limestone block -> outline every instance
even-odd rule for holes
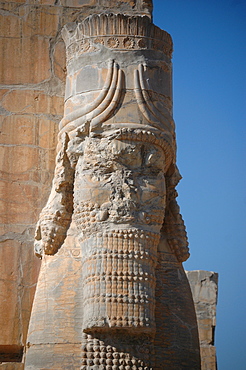
[[[207,346],[203,345],[205,346],[201,346],[201,353],[202,367],[201,365],[202,370],[217,370],[216,348],[213,346]]]
[[[44,149],[55,150],[57,142],[58,125],[55,119],[51,119],[47,118],[43,115],[39,116],[35,116],[31,114],[20,114],[15,114],[3,116],[0,124],[0,135],[1,145],[7,144],[12,146],[16,145],[25,147],[30,145],[37,146]],[[54,152],[52,155],[54,163]]]
[[[63,41],[59,41],[59,42],[55,44],[54,51],[54,72],[57,77],[62,81],[65,83],[66,77],[66,56],[65,45]]]
[[[23,233],[24,235],[27,228],[25,224],[3,224],[1,225],[0,226],[0,233],[2,236],[7,235],[11,235],[11,233],[13,233],[12,235],[21,235]]]
[[[19,12],[20,17],[24,17],[22,32],[23,37],[32,37],[36,35],[43,36],[56,36],[57,31],[59,26],[59,19],[60,11],[59,7],[40,7],[38,8],[31,5],[27,5],[29,6],[22,7]]]
[[[0,147],[0,171],[11,173],[24,173],[33,169],[38,161],[38,149],[34,147],[26,146],[16,146],[12,146],[4,147]]]
[[[2,101],[2,107],[8,111],[19,113],[31,113],[40,114],[42,113],[47,114],[58,115],[63,116],[63,98],[59,96],[54,95],[50,96],[41,91],[37,90],[13,90],[3,96]]]
[[[13,15],[19,14],[18,13],[18,7],[22,4],[18,4],[21,3],[26,0],[18,0],[15,2],[14,0],[13,2],[3,1],[1,2],[1,6],[3,10],[7,10],[8,12],[12,12],[6,15],[8,16],[12,13],[13,13]]]
[[[0,101],[1,101],[3,97],[9,90],[7,89],[0,89]]]
[[[35,121],[31,115],[18,114],[14,115],[4,116],[0,124],[1,130],[0,136],[1,144],[18,145],[35,144]]]
[[[30,38],[1,38],[0,43],[0,50],[2,57],[0,68],[0,78],[3,84],[41,83],[50,77],[50,73],[49,44],[49,40],[41,36],[35,35]]]
[[[6,241],[0,244],[1,246],[0,250],[1,276],[0,288],[1,294],[0,319],[1,333],[1,337],[0,344],[8,343],[8,338],[11,337],[12,339],[12,344],[19,344],[18,340],[20,332],[20,328],[17,323],[17,319],[19,315],[19,307],[16,305],[15,298],[18,294],[18,274],[19,276],[18,265],[19,249],[20,243],[17,241],[12,240]],[[8,296],[8,299],[4,298]]]
[[[37,135],[38,143],[37,143],[40,148],[52,150],[54,152],[50,155],[52,163],[51,168],[55,167],[54,166],[54,159],[55,153],[54,149],[56,148],[57,140],[58,124],[54,121],[43,117],[39,119],[38,120],[38,131]]]
[[[21,33],[22,20],[14,14],[9,13],[4,15],[2,14],[0,14],[0,33],[2,37],[10,38],[13,37],[18,37]]]
[[[1,283],[1,295],[2,299],[0,307],[0,318],[1,332],[0,345],[20,345],[20,338],[25,341],[27,333],[27,320],[30,315],[31,305],[35,288],[31,283],[37,279],[39,265],[39,261],[32,261],[32,255],[27,233],[22,235],[9,232],[10,233],[3,235],[0,239]],[[16,297],[19,297],[17,301],[16,303]]]
[[[24,370],[24,363],[6,363],[2,362],[4,363],[0,363],[0,369],[3,370]]]
[[[216,310],[218,290],[218,273],[200,270],[198,271],[190,271],[186,272],[191,287],[198,323],[199,337],[201,349],[202,370],[210,370],[216,369],[216,350],[214,346],[214,341],[216,322]]]
[[[191,286],[192,292],[197,314],[199,328],[199,332],[201,344],[214,344],[214,330],[216,323],[216,306],[217,302],[218,280],[218,274],[211,272],[201,270],[195,271],[186,272]]]
[[[39,212],[41,206],[39,202],[43,198],[40,190],[36,187],[28,187],[20,183],[12,185],[6,182],[4,186],[0,189],[6,193],[6,198],[1,199],[2,215],[2,222],[9,224],[15,223],[20,225],[29,225]],[[17,191],[16,196],[17,200],[15,201],[10,192],[14,189]],[[39,198],[36,197],[40,194]],[[23,226],[19,227],[23,229]],[[8,201],[9,199],[9,205]]]
[[[65,343],[53,343],[49,344],[33,345],[31,348],[32,351],[30,355],[26,360],[25,365],[25,369],[35,370],[38,369],[60,370],[64,369],[68,369],[70,370],[83,368],[81,365],[82,362],[80,358],[81,350],[81,343]],[[40,360],[41,356],[43,359],[42,364]]]

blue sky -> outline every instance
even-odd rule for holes
[[[171,34],[174,42],[173,75],[174,118],[176,122],[178,147],[178,165],[183,178],[178,188],[181,211],[186,224],[190,243],[191,257],[184,265],[187,270],[202,269],[219,272],[219,298],[217,310],[216,344],[219,370],[246,370],[246,360],[245,336],[246,330],[246,249],[245,245],[246,235],[246,178],[245,174],[246,144],[246,0],[154,0],[154,23]]]

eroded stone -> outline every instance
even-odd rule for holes
[[[67,54],[67,81],[64,116],[59,125],[56,165],[52,188],[48,202],[40,214],[35,237],[35,254],[43,259],[29,331],[26,368],[39,367],[55,368],[68,361],[69,349],[65,343],[81,343],[82,351],[74,347],[74,367],[86,369],[162,369],[164,362],[171,369],[177,369],[180,363],[190,369],[200,369],[199,348],[195,314],[189,285],[181,264],[189,256],[185,228],[176,200],[177,193],[175,189],[180,177],[175,161],[176,146],[174,132],[175,128],[171,112],[171,64],[172,42],[170,36],[153,25],[149,17],[118,14],[94,14],[78,24],[68,24],[63,31]],[[45,359],[41,356],[41,345],[46,354]],[[76,237],[66,241],[67,233]],[[72,221],[73,229],[68,230]],[[62,350],[67,353],[60,356]],[[167,288],[162,288],[165,281]]]

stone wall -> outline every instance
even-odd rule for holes
[[[216,321],[216,310],[218,290],[218,274],[214,272],[199,270],[195,271],[186,271],[191,288],[197,316],[198,324],[201,355],[202,363],[202,370],[217,370],[216,355],[216,349],[214,345]]]

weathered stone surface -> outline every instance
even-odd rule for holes
[[[161,34],[149,35],[152,1],[103,1],[99,0],[71,1],[40,0],[1,1],[0,25],[2,58],[0,75],[1,175],[1,204],[3,213],[0,225],[1,285],[3,296],[0,307],[0,322],[1,330],[0,345],[5,352],[0,362],[9,354],[6,346],[22,347],[26,344],[27,328],[40,265],[39,260],[33,258],[32,245],[34,234],[33,226],[49,192],[55,163],[55,147],[57,142],[58,122],[62,119],[65,75],[68,69],[65,114],[60,128],[74,121],[69,114],[75,112],[75,121],[84,115],[76,109],[99,101],[101,90],[107,88],[107,79],[111,81],[109,91],[119,93],[117,102],[121,109],[107,109],[105,132],[121,124],[126,128],[137,122],[141,124],[137,142],[133,131],[123,132],[111,142],[126,143],[127,148],[132,148],[130,163],[137,163],[134,152],[143,144],[143,148],[153,151],[148,160],[150,169],[159,153],[165,154],[165,167],[172,160],[176,145],[170,135],[168,140],[172,150],[161,144],[162,138],[150,135],[148,126],[157,125],[156,129],[164,130],[160,123],[169,125],[167,131],[172,132],[171,63],[171,42]],[[189,369],[197,369],[197,358],[191,349],[196,341],[196,329],[189,331],[195,321],[194,312],[190,307],[192,298],[180,261],[187,257],[183,225],[175,200],[176,194],[174,188],[178,180],[178,174],[165,172],[166,188],[171,190],[166,198],[166,224],[157,247],[153,248],[158,255],[154,259],[155,273],[151,284],[145,283],[138,285],[155,297],[156,303],[154,318],[156,329],[154,344],[152,335],[144,334],[141,346],[136,349],[136,337],[130,344],[128,334],[125,342],[113,335],[112,341],[104,336],[92,338],[87,332],[83,334],[81,329],[85,322],[83,315],[83,295],[89,285],[80,284],[85,273],[82,267],[86,263],[77,234],[77,227],[74,220],[66,235],[66,240],[55,256],[44,255],[39,280],[38,299],[34,302],[33,319],[37,327],[31,325],[29,333],[31,344],[27,365],[34,369],[82,368],[86,349],[96,357],[98,345],[103,346],[102,353],[111,361],[116,360],[119,352],[119,361],[128,361],[132,367],[146,363],[154,356],[156,360],[155,369],[163,369],[163,360],[168,369],[180,369],[179,359],[184,357]],[[129,16],[146,15],[143,28],[139,33],[125,25],[123,19],[115,19],[115,25],[122,23],[122,30],[116,34],[111,27],[99,38],[88,30],[75,36],[67,47],[68,66],[65,65],[65,46],[59,33],[65,24],[77,20],[81,21],[91,14],[109,13],[108,8],[115,8]],[[132,189],[136,186],[142,202],[150,204],[158,192],[152,183],[130,184],[132,179],[126,176],[128,183],[123,189],[126,196],[132,197]],[[96,211],[98,225],[113,219],[115,201],[110,206],[103,204]],[[90,229],[95,209],[88,210],[87,205],[81,213],[77,206],[77,225],[82,221]],[[79,150],[70,155],[69,161],[74,164],[81,155],[80,145],[75,136],[73,148]],[[6,370],[23,369],[23,363],[0,363],[0,368]],[[130,237],[131,232],[126,232],[126,251],[135,246],[137,233]],[[202,355],[213,364],[213,346],[202,347]],[[103,242],[110,252],[111,238],[120,249],[118,234],[112,237],[107,235]],[[97,121],[105,111],[105,106],[92,117],[95,131],[101,130]],[[100,280],[105,272],[91,263],[88,268],[94,268]],[[151,217],[151,224],[160,222],[162,217],[155,212]],[[166,240],[165,234],[173,235],[174,224],[181,224],[176,229],[176,237]],[[148,255],[148,244],[140,242],[138,248]],[[142,264],[143,272],[153,274],[146,260]],[[134,259],[128,258],[129,272],[137,266]],[[118,84],[110,76],[110,70],[117,74]],[[104,101],[106,105],[116,101],[108,96]],[[43,362],[40,366],[40,354],[44,352]],[[118,305],[106,304],[106,310]],[[60,344],[53,343],[54,338],[59,338]],[[100,192],[94,191],[95,197],[101,197]],[[130,279],[127,290],[128,294],[132,283]],[[103,25],[109,24],[105,15]],[[39,345],[47,334],[44,345]],[[127,163],[118,163],[120,169]],[[76,49],[80,42],[80,55]],[[87,57],[91,61],[82,65]],[[183,240],[181,244],[176,242],[177,238]],[[185,323],[184,328],[180,327],[179,322]],[[157,285],[153,293],[153,281]],[[134,355],[140,361],[136,365]],[[92,162],[95,157],[87,156]],[[136,19],[130,23],[136,26]],[[115,345],[122,350],[115,351]],[[132,173],[138,172],[134,166]],[[148,77],[151,84],[146,84]],[[115,291],[120,295],[120,288]]]
[[[65,83],[66,77],[66,58],[65,45],[63,41],[58,41],[60,42],[57,42],[54,48],[54,72],[55,76],[59,78],[61,81]]]
[[[21,39],[17,38],[5,38],[0,39],[0,48],[2,57],[0,74],[0,78],[3,84],[16,84],[18,80],[20,84],[26,83],[33,84],[42,82],[50,78],[50,70],[49,49],[48,40],[39,36],[34,36],[31,38],[25,38]],[[39,53],[41,49],[44,53]],[[7,57],[11,54],[11,58]],[[36,58],[38,54],[40,58]]]
[[[56,96],[50,96],[38,90],[31,90],[13,90],[8,93],[6,93],[2,99],[2,108],[8,111],[16,113],[28,113],[58,115],[63,116],[63,98]]]
[[[51,194],[39,217],[35,238],[35,253],[43,259],[30,322],[25,369],[44,368],[54,369],[63,368],[73,356],[73,369],[152,369],[161,370],[164,366],[169,369],[200,369],[200,358],[196,318],[190,288],[181,263],[189,257],[185,228],[176,200],[177,194],[175,187],[181,178],[175,163],[176,146],[172,113],[171,78],[171,63],[172,43],[170,35],[153,25],[149,17],[118,14],[95,14],[78,23],[69,24],[61,31],[66,44],[67,64],[67,74],[64,116],[59,125],[56,165]]]
[[[0,364],[0,369],[5,370],[23,370],[24,368],[24,364],[15,363],[7,362],[3,363],[5,362],[1,363]]]
[[[186,272],[191,288],[197,316],[199,333],[199,337],[201,349],[202,370],[216,370],[217,367],[216,362],[216,350],[214,344],[214,339],[216,323],[216,310],[218,290],[218,273],[200,270],[198,271],[190,271]]]
[[[2,362],[4,363],[0,363],[0,369],[3,370],[24,370],[24,363],[13,363],[5,362],[7,363]]]
[[[1,14],[0,29],[1,35],[0,94],[0,170],[1,176],[0,193],[1,213],[0,228],[1,232],[0,243],[0,250],[2,266],[0,279],[2,296],[0,308],[1,331],[0,344],[3,351],[8,351],[0,355],[0,361],[5,361],[13,345],[22,347],[25,345],[31,307],[40,264],[38,260],[34,259],[30,240],[33,240],[33,227],[44,204],[50,187],[54,166],[57,131],[57,125],[63,114],[63,82],[53,70],[54,61],[53,50],[59,42],[56,38],[60,26],[58,19],[62,18],[65,22],[70,21],[69,16],[65,20],[62,7],[40,7],[34,2],[7,1],[1,3]],[[24,364],[0,364],[5,369],[20,369]]]

